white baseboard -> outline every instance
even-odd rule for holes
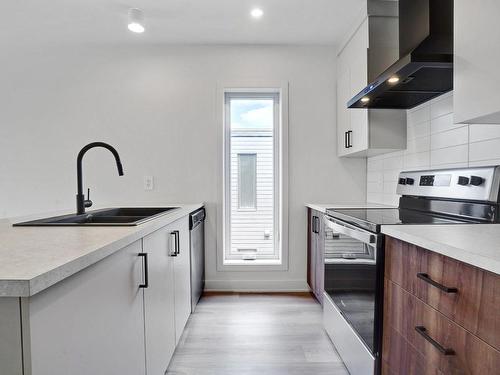
[[[227,292],[307,292],[310,290],[305,280],[205,280],[205,291],[218,292],[222,291]]]

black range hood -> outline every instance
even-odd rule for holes
[[[399,51],[400,59],[383,72],[364,89],[346,104],[350,108],[409,109],[447,92],[453,90],[453,0],[399,0]]]

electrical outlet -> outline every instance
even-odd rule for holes
[[[149,191],[155,190],[154,189],[154,177],[152,176],[144,176],[144,190]]]

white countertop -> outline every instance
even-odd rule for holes
[[[55,227],[13,227],[11,222],[19,222],[6,219],[0,220],[0,296],[13,297],[29,297],[68,277],[108,256],[139,239],[182,217],[203,206],[201,203],[188,205],[162,204],[155,207],[180,207],[156,218],[136,226],[94,227],[75,226]]]
[[[382,233],[387,235],[432,251],[497,274],[500,274],[500,224],[448,224],[446,225],[390,225],[382,226]]]
[[[360,208],[393,208],[396,206],[390,206],[376,203],[364,202],[355,202],[351,203],[343,202],[339,202],[335,203],[331,203],[327,204],[319,203],[309,203],[305,206],[320,212],[325,213],[327,209],[337,209]]]

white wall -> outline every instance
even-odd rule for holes
[[[336,157],[335,98],[335,53],[332,47],[222,46],[200,47],[137,46],[120,47],[109,45],[61,46],[29,51],[1,50],[0,109],[0,216],[7,217],[74,207],[76,154],[85,143],[97,140],[109,142],[120,151],[126,175],[118,178],[111,155],[103,150],[92,150],[85,159],[85,185],[93,189],[92,198],[97,205],[132,204],[143,202],[207,202],[208,211],[207,234],[207,284],[210,289],[303,289],[306,284],[306,212],[303,202],[360,201],[366,196],[366,160],[341,160]],[[215,207],[221,180],[217,174],[218,128],[223,123],[216,116],[217,82],[256,79],[288,80],[290,84],[289,101],[289,264],[287,272],[216,272],[216,216]],[[149,193],[143,190],[143,175],[155,175],[155,190]]]
[[[399,172],[403,170],[435,169],[495,165],[500,165],[500,125],[470,124],[471,125],[454,124],[453,117],[453,93],[448,93],[408,111],[407,116],[407,150],[367,158],[367,200],[371,202],[397,205],[399,197],[396,193],[397,180]]]

